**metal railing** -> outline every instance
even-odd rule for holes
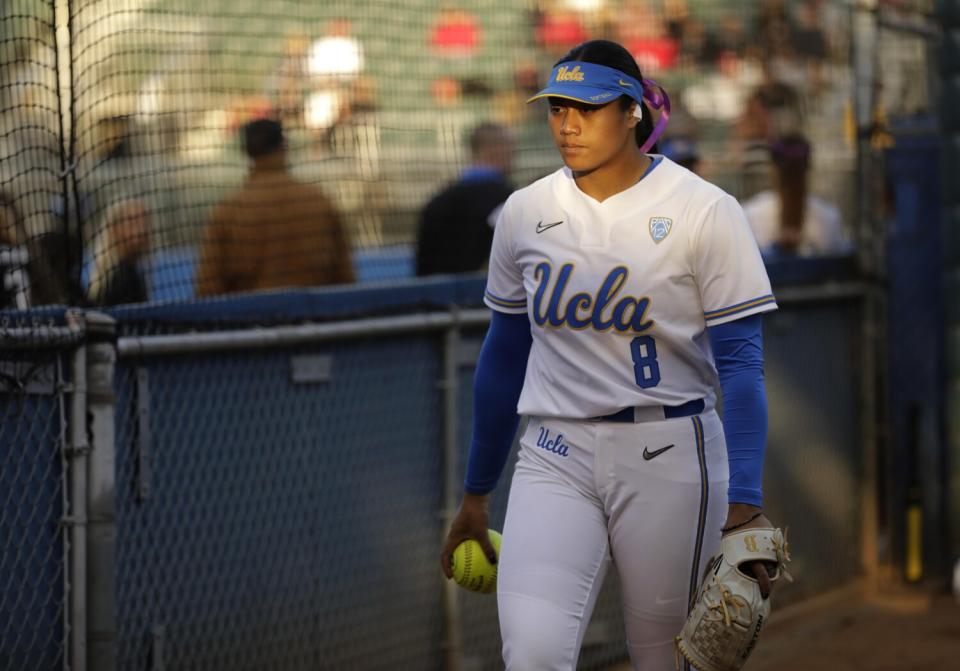
[[[436,426],[429,433],[439,449],[435,460],[421,452],[416,468],[435,473],[437,518],[393,520],[389,525],[370,518],[376,536],[398,538],[389,528],[398,522],[422,530],[429,548],[419,550],[432,569],[442,533],[459,499],[469,426],[469,370],[479,349],[479,337],[490,316],[486,310],[453,310],[338,322],[171,335],[121,337],[117,343],[121,369],[149,370],[149,414],[161,416],[157,403],[177,403],[169,385],[190,385],[191,381],[175,381],[179,373],[190,374],[177,360],[207,356],[217,362],[205,373],[214,380],[209,394],[233,394],[234,400],[202,415],[209,426],[225,425],[241,410],[227,406],[246,403],[248,412],[258,412],[257,392],[240,380],[248,375],[234,371],[252,358],[263,376],[289,366],[291,395],[297,392],[297,380],[313,385],[319,405],[323,385],[350,384],[349,371],[338,364],[352,347],[373,352],[385,340],[406,340],[414,347],[406,364],[416,360],[432,381],[411,380],[409,394],[433,388],[436,398],[398,423],[397,454],[416,461],[418,425]],[[859,533],[862,522],[857,495],[860,467],[858,374],[855,341],[860,335],[859,306],[865,288],[856,282],[777,290],[783,324],[771,317],[768,337],[771,408],[771,478],[782,488],[769,494],[771,509],[794,528],[795,543],[812,547],[813,538],[834,537],[852,551],[827,567],[802,551],[799,572],[803,578],[797,599],[845,582],[860,571]],[[427,663],[413,653],[418,650],[436,663],[442,656],[448,669],[496,668],[497,634],[493,601],[469,595],[440,580],[437,570],[426,570],[418,591],[434,592],[445,617],[418,624],[394,621],[410,649],[397,651],[389,663],[381,652],[368,657],[362,641],[348,636],[321,649],[299,640],[292,648],[321,659],[321,669],[347,662],[361,669],[385,667]],[[618,599],[610,587],[598,605],[582,668],[596,668],[623,655]],[[835,396],[835,412],[808,418],[795,408],[795,398],[781,399],[783,392],[793,394],[794,375],[830,375],[833,370],[839,377],[818,392]],[[262,449],[297,459],[303,448],[286,443],[290,426],[298,421],[296,413],[286,415],[281,402],[263,411]],[[362,441],[342,445],[336,458],[328,454],[314,463],[319,468],[336,468],[347,479],[362,475]],[[205,668],[203,660],[173,633],[178,625],[166,621],[163,646],[168,659]],[[805,505],[828,492],[804,492],[810,472],[822,472],[823,480],[838,500],[811,515]],[[367,423],[345,407],[325,415],[323,427],[335,427],[339,416],[354,416],[349,435],[364,433]],[[811,448],[798,443],[796,433],[777,429],[777,425],[808,424],[811,443],[823,442],[813,455],[802,453]],[[376,417],[390,409],[372,388],[356,399]],[[376,618],[375,609],[363,606],[362,590],[355,601],[347,598],[335,606],[341,612],[369,610],[361,619]],[[813,335],[810,352],[797,351],[795,322],[810,318],[803,327]],[[349,497],[324,501],[346,517],[360,503]],[[343,564],[328,577],[352,585],[357,579],[349,565]],[[159,480],[160,443],[151,444],[151,480]],[[301,656],[291,653],[275,662],[287,668],[299,668]],[[120,634],[121,660],[125,645],[157,652],[153,641],[134,645]],[[138,411],[117,410],[119,421],[144,422]],[[380,571],[397,570],[389,554],[373,561]],[[505,490],[494,501],[492,520],[502,519]],[[404,374],[387,368],[379,372],[386,386],[390,377]],[[159,371],[169,365],[179,370],[161,381]],[[176,429],[153,426],[148,431],[153,437]],[[185,415],[165,420],[190,424],[184,404]],[[818,463],[817,457],[833,453],[833,463]],[[789,373],[780,385],[775,371],[781,369]],[[151,484],[150,499],[163,495]],[[847,350],[829,352],[830,342]],[[214,439],[231,443],[233,434]],[[433,638],[437,627],[443,628],[442,638]],[[250,613],[236,615],[238,622],[250,617]],[[407,491],[398,482],[394,493]],[[310,513],[290,509],[293,516]],[[243,430],[259,431],[255,423]]]
[[[61,532],[58,553],[44,555],[45,570],[60,578],[53,601],[62,605],[32,649],[21,644],[35,613],[0,598],[7,628],[0,627],[0,660],[15,660],[13,668],[158,668],[232,669],[401,668],[496,669],[500,664],[495,600],[466,592],[443,580],[435,556],[461,492],[470,427],[472,374],[489,312],[452,306],[446,310],[334,322],[168,335],[113,337],[113,322],[94,313],[75,313],[57,330],[60,382],[29,387],[47,394],[55,423],[45,411],[11,422],[20,392],[4,389],[0,444],[11,445],[11,436],[40,436],[64,469],[44,474],[62,508],[45,523]],[[870,501],[862,496],[867,456],[860,353],[865,287],[854,282],[776,290],[781,310],[766,317],[767,379],[771,418],[766,487],[770,515],[790,526],[798,583],[778,596],[781,606],[845,584],[866,570],[867,553],[861,551]],[[598,601],[581,657],[581,669],[598,669],[625,657],[625,643],[614,575]],[[513,460],[491,502],[491,527],[502,524]],[[25,501],[7,499],[0,508],[0,521],[16,519]],[[40,451],[23,444],[13,458],[37,457]],[[815,549],[825,544],[840,549],[828,561]],[[21,546],[0,556],[6,570]],[[0,463],[8,464],[12,450],[5,448]],[[39,348],[23,354],[36,360]]]

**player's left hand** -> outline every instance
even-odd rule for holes
[[[767,566],[763,562],[757,561],[744,565],[744,570],[750,572],[757,581],[762,597],[768,599],[773,590],[774,583],[770,578]],[[751,517],[762,509],[751,505],[734,503],[729,505],[727,520],[723,526],[727,527],[737,525]],[[752,528],[770,528],[774,526],[767,517],[761,513],[757,518],[727,533],[743,531]],[[776,567],[771,565],[771,569]]]

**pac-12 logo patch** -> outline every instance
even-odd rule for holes
[[[652,217],[649,222],[649,229],[651,236],[655,243],[659,243],[669,235],[672,227],[672,219],[665,217]]]

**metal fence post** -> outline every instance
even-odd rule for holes
[[[452,311],[453,321],[444,331],[443,350],[443,375],[440,385],[443,397],[444,491],[443,535],[449,529],[458,505],[458,497],[460,490],[459,465],[458,424],[457,420],[458,406],[457,356],[460,338],[459,310],[453,306]],[[453,580],[444,580],[444,614],[446,638],[445,643],[446,671],[459,671],[462,665],[462,625],[459,610],[457,587]]]
[[[883,383],[878,364],[883,341],[883,299],[878,290],[872,287],[865,292],[861,307],[861,336],[862,348],[860,358],[860,421],[862,453],[860,457],[860,521],[861,567],[867,579],[873,582],[880,578],[880,561],[889,561],[889,530],[880,530],[879,470],[878,465],[881,435],[879,424],[883,419],[879,402]]]
[[[869,283],[863,299],[861,311],[860,394],[860,427],[862,431],[859,498],[860,508],[860,565],[868,579],[874,580],[878,577],[881,561],[889,561],[889,528],[881,529],[878,457],[880,453],[881,432],[879,427],[883,381],[878,367],[884,344],[884,303],[881,281],[884,271],[884,235],[878,235],[880,227],[876,219],[874,200],[877,190],[876,157],[871,142],[876,100],[878,32],[875,0],[865,0],[851,7],[854,51],[855,105],[856,112],[858,192],[856,234],[860,268]]]
[[[115,396],[113,388],[116,353],[116,326],[113,318],[101,313],[91,312],[86,314],[87,334],[87,407],[90,424],[91,449],[88,464],[88,515],[87,538],[88,562],[88,654],[89,668],[99,671],[111,671],[116,668],[116,639],[117,635],[115,585],[116,567]]]
[[[960,162],[960,65],[960,22],[960,0],[941,0],[940,5],[945,45],[941,62],[941,73],[944,92],[940,105],[943,134],[943,156],[941,163],[944,182],[942,189],[945,217],[945,231],[948,252],[944,256],[946,311],[945,335],[947,354],[947,389],[945,401],[946,423],[946,472],[947,504],[946,519],[948,547],[951,553],[950,560],[955,563],[955,588],[960,594],[960,298],[960,192],[946,186],[947,175],[956,175]]]
[[[87,508],[87,465],[89,449],[86,416],[87,409],[86,356],[86,345],[81,341],[73,350],[70,366],[70,398],[68,424],[68,443],[65,449],[68,462],[69,482],[69,513],[65,521],[69,526],[69,593],[68,602],[69,652],[69,667],[71,671],[82,671],[86,670],[87,650],[87,625],[86,614],[87,602],[86,585],[87,567],[86,562],[87,546],[86,542]],[[85,318],[82,312],[67,312],[67,321],[72,330],[82,333],[85,329]]]

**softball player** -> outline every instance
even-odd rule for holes
[[[664,671],[675,668],[673,640],[681,628],[704,567],[724,531],[770,524],[762,514],[761,476],[766,427],[760,314],[777,308],[760,254],[740,207],[732,197],[660,155],[649,153],[668,118],[669,102],[656,84],[643,78],[632,56],[617,43],[591,40],[575,48],[554,67],[547,87],[530,100],[547,98],[549,125],[566,167],[511,195],[495,229],[485,300],[494,313],[479,359],[475,382],[475,423],[462,502],[440,557],[449,578],[449,555],[461,540],[475,538],[493,558],[487,535],[487,498],[504,466],[520,416],[528,416],[510,494],[498,571],[498,601],[505,665],[510,670],[575,669],[582,639],[605,574],[612,561],[620,580],[629,651],[635,670]],[[766,597],[771,584],[762,564],[751,566]],[[717,382],[724,392],[724,422],[714,410]],[[647,102],[664,112],[655,128]]]

